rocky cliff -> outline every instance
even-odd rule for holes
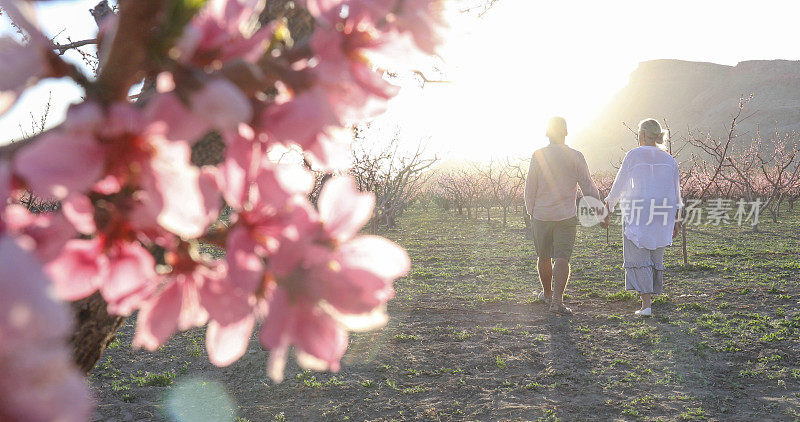
[[[636,145],[634,136],[622,123],[634,127],[642,118],[653,117],[668,122],[674,139],[685,137],[687,130],[709,132],[716,136],[726,136],[732,116],[736,113],[740,96],[754,95],[742,116],[751,116],[742,122],[738,131],[743,134],[741,142],[747,142],[759,127],[764,132],[785,132],[800,129],[800,61],[773,60],[765,61],[744,61],[735,66],[673,60],[656,60],[641,63],[631,75],[628,85],[618,93],[598,115],[591,126],[571,140],[572,144],[585,153],[592,169],[607,169],[610,163],[618,160],[624,152]]]

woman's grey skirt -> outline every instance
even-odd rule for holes
[[[637,247],[631,240],[624,236],[623,247],[623,265],[625,269],[625,278],[626,290],[632,290],[641,293],[647,293],[660,294],[663,290],[663,276],[665,268],[663,262],[665,251],[665,246],[652,250]]]

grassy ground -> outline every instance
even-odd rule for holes
[[[289,364],[285,382],[273,385],[264,373],[267,355],[253,339],[249,353],[228,368],[213,368],[205,355],[202,330],[179,334],[155,354],[131,350],[132,321],[127,324],[90,378],[98,401],[97,420],[163,420],[176,403],[183,403],[182,413],[196,411],[206,419],[215,413],[235,414],[239,421],[286,420],[717,420],[800,420],[800,214],[788,215],[780,224],[763,223],[759,234],[740,227],[694,227],[689,233],[689,266],[681,265],[680,245],[668,249],[665,294],[654,302],[654,318],[638,319],[631,315],[638,306],[637,297],[624,291],[620,229],[613,226],[610,246],[601,228],[580,228],[567,300],[576,313],[570,317],[553,316],[533,297],[538,284],[532,244],[524,238],[519,215],[513,216],[508,227],[419,206],[402,217],[400,228],[385,234],[407,248],[414,264],[410,275],[396,283],[397,296],[389,305],[391,321],[383,331],[353,336],[339,374],[311,373]],[[225,390],[232,403],[230,410],[224,404]]]

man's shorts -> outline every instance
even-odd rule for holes
[[[532,219],[534,243],[537,255],[541,258],[545,259],[554,258],[561,258],[568,259],[571,257],[576,237],[577,229],[577,218],[574,217],[559,221],[544,221]]]

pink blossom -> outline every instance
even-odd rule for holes
[[[326,91],[319,87],[314,87],[291,98],[282,98],[277,102],[264,110],[260,119],[264,129],[270,136],[271,140],[284,143],[295,143],[304,149],[308,149],[314,146],[321,136],[325,136],[329,129],[343,126],[328,97]]]
[[[347,147],[337,139],[337,131],[350,121],[373,117],[384,111],[388,100],[397,94],[398,88],[384,79],[384,71],[375,69],[369,57],[377,53],[385,54],[391,40],[383,35],[375,25],[376,20],[385,18],[385,11],[390,10],[392,2],[372,2],[352,1],[344,2],[328,1],[308,1],[309,10],[316,14],[319,22],[312,36],[311,45],[315,55],[314,66],[309,69],[316,79],[314,86],[299,92],[292,92],[288,90],[258,116],[258,130],[267,134],[267,140],[285,143],[294,143],[302,147],[313,159],[314,163],[326,169],[345,168]]]
[[[127,316],[136,309],[142,300],[146,299],[156,288],[156,274],[154,270],[155,262],[151,254],[137,243],[113,245],[109,253],[109,265],[108,278],[100,287],[100,292],[109,304],[108,312]]]
[[[215,78],[204,83],[200,89],[192,93],[190,101],[192,111],[202,118],[207,120],[211,126],[223,132],[236,131],[240,123],[246,123],[250,121],[252,113],[252,109],[249,101],[241,91],[232,83],[224,78]]]
[[[248,210],[248,218],[268,212],[273,212],[282,207],[287,200],[293,197],[307,195],[312,186],[313,180],[309,172],[298,165],[272,163],[265,154],[261,144],[253,141],[254,132],[245,125],[241,125],[239,132],[229,137],[225,161],[221,174],[220,184],[223,189],[223,194],[229,205],[239,210]]]
[[[424,52],[428,54],[435,54],[437,49],[444,42],[444,31],[447,27],[446,21],[444,15],[446,10],[444,0],[404,0],[400,11],[396,14],[397,26],[400,30],[408,32],[413,38],[418,47]]]
[[[64,216],[74,227],[77,231],[83,234],[88,235],[94,234],[97,229],[94,219],[94,206],[89,198],[83,195],[73,195],[62,201],[62,211]]]
[[[264,276],[264,259],[267,254],[265,250],[254,238],[249,228],[243,225],[239,225],[231,230],[226,243],[226,260],[228,264],[229,272],[229,277],[232,283],[238,286],[245,291],[254,292],[259,286]]]
[[[259,337],[261,344],[271,352],[267,370],[270,376],[276,383],[282,380],[288,346],[295,345],[298,361],[304,366],[312,369],[338,371],[340,360],[346,349],[348,334],[332,317],[318,306],[303,300],[292,299],[285,289],[275,289],[269,301],[269,310]]]
[[[309,174],[301,169],[287,165],[270,165],[260,169],[254,180],[255,189],[249,189],[250,194],[238,216],[236,223],[229,235],[226,245],[226,257],[228,264],[230,278],[234,284],[249,292],[253,292],[259,287],[264,275],[264,261],[278,247],[279,239],[286,237],[295,238],[307,230],[307,226],[312,223],[312,215],[313,211],[305,198],[311,187]]]
[[[156,135],[150,138],[151,146],[157,149],[155,153],[149,160],[143,162],[143,169],[139,180],[142,191],[140,198],[147,202],[148,208],[162,227],[184,238],[196,238],[202,235],[210,223],[215,220],[220,207],[219,198],[215,193],[214,177],[190,164],[191,150],[185,142],[171,142]]]
[[[42,262],[47,262],[58,256],[67,242],[77,234],[72,224],[61,213],[49,213],[33,214],[20,205],[9,205],[5,210],[4,219],[7,223],[7,230],[16,236],[18,244],[27,250],[35,253]]]
[[[189,24],[167,60],[148,58],[144,70],[160,73],[157,91],[143,107],[126,103],[94,103],[94,99],[70,109],[65,123],[19,150],[11,163],[0,162],[0,199],[6,200],[12,188],[25,188],[63,203],[63,212],[36,216],[18,206],[6,206],[0,225],[0,283],[7,294],[0,301],[0,420],[86,420],[88,407],[80,377],[76,377],[62,344],[70,319],[43,294],[48,282],[61,300],[77,300],[99,292],[113,314],[128,315],[139,309],[134,346],[155,350],[177,331],[207,324],[206,345],[211,363],[224,367],[240,358],[250,343],[256,322],[262,324],[259,342],[270,350],[269,375],[280,380],[290,346],[302,367],[337,371],[351,331],[374,328],[386,322],[385,307],[394,294],[393,281],[409,271],[409,258],[399,246],[381,237],[358,235],[373,214],[374,197],[358,191],[350,177],[336,177],[325,185],[316,208],[307,199],[314,179],[302,165],[275,164],[266,157],[275,143],[299,146],[313,166],[338,167],[347,149],[337,133],[355,120],[376,116],[398,92],[374,59],[403,54],[413,42],[428,52],[440,41],[437,2],[430,0],[304,0],[316,23],[310,43],[292,51],[266,50],[276,27],[259,25],[263,0],[211,0]],[[0,39],[0,57],[12,65],[0,78],[0,114],[33,80],[64,73],[48,41],[10,0],[0,0],[30,36],[27,50],[9,39]],[[266,53],[274,68],[263,86],[243,92],[219,71],[237,60],[261,64]],[[191,164],[192,144],[210,130],[221,132],[227,144],[224,164],[200,168]],[[199,240],[225,244],[226,259],[209,263],[196,250]],[[207,233],[219,213],[222,197],[234,210],[229,226]],[[113,18],[105,21],[99,37],[102,46],[114,30]]]
[[[0,370],[3,375],[0,379],[0,421],[84,421],[89,419],[91,405],[87,388],[83,378],[73,366],[71,357],[66,347],[66,338],[69,333],[71,319],[64,307],[51,299],[46,292],[49,281],[41,269],[41,263],[22,249],[8,235],[0,235],[0,289],[3,293],[0,297]]]
[[[268,283],[266,299],[268,312],[261,335],[262,346],[271,350],[270,373],[274,380],[282,377],[283,360],[289,345],[295,345],[300,363],[312,368],[337,370],[346,346],[347,330],[372,328],[386,321],[382,308],[393,295],[392,281],[408,272],[410,264],[406,253],[397,245],[385,239],[372,236],[358,236],[358,231],[370,217],[374,200],[371,195],[358,192],[350,178],[340,177],[328,182],[319,198],[320,224],[301,227],[310,231],[294,238],[281,237],[279,248],[271,255],[268,268],[275,281]]]
[[[234,199],[234,203],[243,207],[227,239],[227,278],[209,277],[199,270],[199,266],[189,272],[174,269],[159,292],[144,303],[139,318],[136,345],[150,349],[158,348],[176,329],[182,329],[180,320],[187,303],[191,303],[192,314],[208,318],[207,346],[211,362],[221,366],[227,365],[239,358],[246,349],[255,321],[250,299],[260,285],[265,274],[264,260],[276,246],[277,239],[283,237],[295,238],[304,228],[297,225],[309,221],[308,212],[299,199],[304,197],[310,188],[310,178],[307,173],[295,167],[255,161],[260,157],[256,149],[238,151],[233,147],[226,165],[231,169],[222,173],[235,180],[225,185],[248,187],[234,189],[241,192],[228,195]],[[188,318],[195,324],[201,324],[202,318]]]
[[[98,290],[108,303],[108,312],[127,316],[155,291],[157,284],[154,259],[150,253],[137,243],[116,242],[107,246],[101,237],[89,240],[74,239],[67,242],[61,254],[47,265],[47,271],[55,284],[57,294],[64,300],[77,300],[90,295]]]
[[[0,6],[17,26],[26,32],[27,45],[22,45],[11,37],[7,36],[0,37],[0,63],[3,63],[3,71],[0,75],[0,115],[4,114],[16,101],[16,100],[25,89],[42,78],[51,76],[53,70],[47,58],[50,43],[41,33],[31,21],[32,6],[25,3],[1,0]]]
[[[208,325],[206,336],[206,343],[209,359],[212,363],[218,366],[226,366],[236,361],[243,355],[247,348],[256,318],[249,314],[240,319],[231,321],[227,323],[223,323],[217,320],[211,320]]]
[[[178,262],[173,262],[173,271],[166,277],[160,291],[143,303],[137,317],[137,328],[133,346],[154,350],[163,344],[177,330],[185,330],[203,325],[208,321],[210,313],[216,318],[227,322],[232,311],[241,318],[249,314],[247,296],[223,287],[227,284],[224,280],[225,273],[223,265],[217,265],[215,269],[194,263],[187,255]],[[219,300],[225,301],[220,305]]]
[[[203,67],[239,58],[253,62],[263,55],[266,49],[266,44],[272,34],[271,28],[265,27],[258,28],[254,24],[260,13],[259,5],[264,5],[256,0],[211,0],[201,12],[187,25],[183,36],[177,46],[181,60]]]
[[[149,101],[147,106],[144,111],[144,120],[153,124],[160,122],[163,124],[164,135],[167,139],[176,140],[183,140],[192,143],[198,140],[211,129],[207,116],[203,116],[190,110],[178,97],[177,95],[171,92],[167,92],[156,95]]]
[[[345,178],[337,178],[330,181],[320,195],[318,205],[321,219],[325,222],[325,226],[329,235],[341,242],[353,237],[371,217],[374,204],[374,196],[368,193],[361,193],[355,187],[351,179]]]
[[[29,146],[20,151],[14,158],[14,172],[25,180],[33,192],[40,196],[63,199],[71,193],[80,193],[85,191],[101,178],[105,159],[105,152],[94,136],[94,131],[100,124],[102,120],[100,109],[92,103],[86,103],[70,108],[67,115],[67,123],[58,129],[48,132]]]
[[[143,113],[131,106],[119,104],[110,108],[105,127],[97,135],[108,145],[107,170],[118,181],[115,185],[120,187],[125,186],[138,190],[136,197],[140,202],[135,218],[130,217],[140,229],[149,229],[149,221],[157,221],[161,227],[183,238],[194,238],[202,235],[209,224],[216,218],[220,205],[214,189],[214,178],[190,164],[191,150],[187,142],[167,138],[169,124],[161,120],[148,120],[154,116],[147,112]],[[167,109],[166,115],[171,115],[164,103],[157,103],[160,110]],[[104,180],[104,186],[110,184]]]
[[[184,140],[192,143],[212,129],[225,133],[236,130],[240,123],[249,122],[252,116],[252,107],[247,97],[234,84],[224,77],[216,77],[204,82],[199,87],[183,93],[188,99],[188,104],[184,104],[175,92],[175,83],[170,73],[164,72],[158,76],[159,93],[151,99],[145,111],[145,119],[150,122],[164,122],[166,126],[166,137],[173,140]]]
[[[66,243],[60,255],[49,263],[46,269],[53,281],[58,298],[69,301],[79,300],[94,293],[105,280],[107,276],[109,264],[107,256],[103,254],[103,245],[100,239],[85,240],[79,239],[73,239]]]
[[[252,314],[251,296],[228,281],[225,277],[225,267],[223,263],[210,268],[194,262],[186,254],[173,263],[173,272],[166,278],[161,290],[143,304],[137,317],[137,330],[132,346],[154,350],[164,343],[177,330],[183,330],[203,325],[208,321],[206,340],[210,361],[217,366],[225,366],[237,360],[245,351],[255,320]]]
[[[3,73],[0,77],[0,116],[4,113],[13,105],[24,90],[46,74],[47,70],[47,64],[43,51],[38,48],[21,45],[10,37],[0,37],[0,60],[4,65]]]
[[[238,132],[228,133],[225,159],[220,174],[220,184],[223,196],[228,205],[238,210],[243,209],[247,203],[251,202],[250,195],[250,188],[260,168],[262,157],[262,144],[253,141],[254,134],[251,128],[245,125],[240,125]]]
[[[384,50],[388,41],[376,27],[376,17],[370,7],[361,2],[350,2],[346,16],[334,9],[325,16],[332,23],[316,28],[310,44],[319,62],[313,69],[319,84],[327,91],[330,101],[336,108],[338,115],[346,120],[373,117],[385,110],[386,101],[398,94],[398,88],[383,78],[383,71],[374,69],[369,57],[371,52]]]
[[[268,140],[288,145],[296,144],[309,154],[316,168],[323,169],[341,169],[349,165],[348,144],[339,139],[345,136],[341,128],[343,124],[331,102],[327,91],[319,87],[314,87],[291,98],[281,98],[274,104],[264,109],[259,118],[260,130],[268,134]]]

